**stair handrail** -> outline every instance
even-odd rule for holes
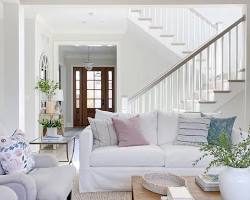
[[[129,98],[129,102],[130,101],[145,93],[151,89],[163,80],[169,76],[195,57],[212,44],[221,38],[235,27],[239,25],[242,22],[246,20],[246,16],[244,15],[236,21],[225,29],[212,38],[208,41],[203,44],[195,50],[189,55],[184,58],[176,64],[169,70],[166,72],[162,74],[157,78],[155,79],[146,86]]]
[[[217,31],[218,31],[218,27],[217,24],[214,24],[204,16],[197,11],[193,8],[189,8],[189,10],[197,16],[199,17],[212,27]]]

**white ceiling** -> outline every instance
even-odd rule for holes
[[[97,6],[95,7],[91,6],[87,7],[79,6],[42,6],[30,5],[28,6],[24,6],[25,10],[25,16],[28,18],[37,15],[41,17],[50,28],[53,33],[84,33],[88,34],[99,33],[116,33],[114,34],[124,33],[126,29],[126,22],[128,14],[128,8],[124,7],[117,7]]]

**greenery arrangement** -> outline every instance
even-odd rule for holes
[[[216,145],[210,144],[201,144],[200,150],[205,153],[200,158],[195,161],[194,160],[193,166],[197,165],[201,160],[208,156],[212,156],[214,158],[213,159],[210,163],[206,169],[205,173],[209,172],[208,171],[211,167],[220,166],[227,166],[235,168],[245,168],[250,167],[250,129],[249,129],[247,138],[243,139],[242,132],[241,135],[242,141],[237,144],[232,144],[230,138],[228,138],[228,134],[224,131],[220,134],[219,141],[220,142]]]
[[[39,120],[39,124],[40,124],[45,128],[61,128],[62,126],[62,119],[60,118],[56,119],[52,119],[54,120],[50,119],[43,119]]]
[[[41,79],[37,82],[37,86],[34,88],[40,91],[45,94],[48,98],[49,101],[52,100],[53,97],[56,93],[56,91],[59,87],[59,83],[56,82],[52,80],[45,80]]]

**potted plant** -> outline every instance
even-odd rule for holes
[[[247,138],[243,139],[241,132],[242,141],[237,144],[232,144],[228,134],[224,131],[220,134],[219,143],[218,145],[206,144],[201,144],[200,150],[205,154],[193,163],[195,166],[199,161],[208,156],[214,157],[206,169],[206,174],[210,168],[216,166],[225,166],[225,168],[219,176],[219,181],[220,191],[224,200],[249,200],[250,198],[249,187],[250,189],[250,129],[249,129]]]
[[[54,113],[55,111],[55,102],[53,100],[54,95],[56,94],[56,90],[59,88],[59,84],[56,82],[52,80],[45,80],[41,79],[37,82],[37,86],[34,88],[40,91],[41,93],[47,97],[46,106],[46,112],[49,113]]]
[[[57,134],[57,129],[62,127],[62,119],[60,118],[56,119],[43,119],[39,120],[39,125],[40,123],[43,127],[43,128],[47,130],[47,136],[56,136]]]

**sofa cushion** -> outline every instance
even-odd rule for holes
[[[109,111],[104,111],[97,109],[94,111],[96,112],[95,115],[95,119],[103,120],[110,119],[113,117],[119,116],[118,115],[118,113],[108,112]]]
[[[159,111],[158,114],[158,145],[168,144],[172,144],[174,141],[176,136],[178,124],[178,115],[177,113],[169,112],[163,112]]]
[[[158,114],[158,130],[157,134],[158,138],[158,145],[169,144],[173,144],[173,143],[175,140],[177,134],[178,122],[178,118],[179,114],[182,114],[183,116],[192,118],[201,117],[201,114],[199,113],[193,112],[195,113],[186,113],[168,112],[163,112],[159,111]]]
[[[140,124],[141,130],[146,140],[151,144],[157,144],[157,123],[158,113],[156,112],[147,112],[149,113],[144,113],[139,115],[140,120]]]
[[[165,154],[165,167],[170,168],[190,168],[194,167],[192,165],[194,161],[200,158],[203,154],[199,149],[199,147],[193,146],[178,145],[164,144],[166,145],[161,145],[161,147],[163,150]],[[202,168],[206,168],[211,160],[211,157],[207,157],[200,161],[195,167]]]
[[[90,156],[90,166],[101,167],[116,166],[129,167],[150,166],[155,167],[164,166],[164,153],[160,147],[155,145],[148,145],[146,146],[142,146],[120,147],[116,146],[102,147],[98,148],[93,151]]]
[[[145,138],[140,128],[140,121],[139,116],[135,116],[137,117],[127,118],[129,119],[117,118],[112,118],[113,124],[115,128],[117,136],[119,142],[118,146],[121,147],[135,146],[144,145],[148,145],[149,143]]]
[[[65,165],[61,166],[49,168],[37,168],[30,172],[30,174],[35,180],[37,188],[37,199],[40,200],[49,200],[53,199],[60,200],[65,200],[70,192],[71,192],[73,185],[73,180],[75,176],[76,172],[75,168],[73,166]]]

